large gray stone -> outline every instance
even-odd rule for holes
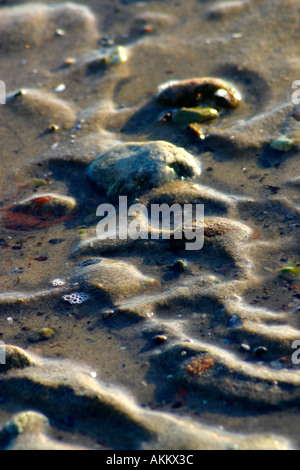
[[[190,154],[182,148],[179,148],[170,143],[162,141],[153,141],[149,142],[132,142],[119,145],[106,152],[95,159],[89,166],[87,172],[89,177],[99,188],[103,189],[113,201],[121,195],[132,198],[137,197],[151,189],[173,180],[184,178],[196,177],[200,175],[201,171],[199,162]]]

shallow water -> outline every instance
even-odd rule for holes
[[[292,83],[299,79],[299,35],[300,3],[292,0],[259,0],[228,2],[190,0],[166,1],[100,0],[66,5],[60,1],[45,9],[45,2],[2,2],[0,9],[0,78],[7,85],[7,104],[0,107],[1,156],[0,237],[0,341],[23,349],[29,363],[14,361],[9,369],[0,365],[0,422],[2,426],[17,413],[33,410],[39,413],[22,434],[7,441],[0,432],[1,447],[25,448],[82,447],[120,449],[299,448],[300,442],[299,400],[300,370],[292,361],[292,342],[300,339],[299,320],[300,282],[298,273],[300,212],[299,197],[299,109],[292,102]],[[228,234],[206,243],[201,251],[186,252],[162,241],[100,241],[96,238],[97,206],[110,200],[86,177],[86,168],[96,156],[120,143],[164,140],[188,151],[201,163],[201,175],[191,180],[176,180],[140,196],[140,202],[204,203],[207,220],[215,224],[215,216],[230,228]],[[208,76],[226,79],[240,91],[243,100],[237,109],[222,111],[218,120],[203,125],[204,140],[171,122],[159,121],[171,109],[156,102],[157,87],[166,81]],[[24,218],[13,226],[8,207],[29,197],[48,193],[74,197],[80,209],[72,217],[47,219],[42,226],[24,227]],[[116,64],[104,64],[96,54],[108,54],[115,45],[124,46],[129,60]],[[79,289],[92,297],[82,304],[73,305],[61,298]],[[282,134],[294,140],[291,149],[283,153],[269,145]],[[173,265],[177,258],[187,259],[188,269],[178,273]],[[296,276],[280,275],[281,269],[294,265]],[[54,333],[49,339],[39,337],[42,328],[50,328]],[[42,414],[50,420],[49,430],[38,424]],[[53,287],[55,278],[65,281],[62,286]],[[66,87],[61,93],[54,92],[61,83]]]

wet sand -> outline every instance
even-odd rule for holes
[[[86,3],[2,2],[0,7],[0,79],[7,85],[7,105],[0,105],[0,341],[12,346],[6,349],[7,365],[0,365],[0,448],[93,448],[93,449],[273,449],[300,448],[300,366],[292,362],[292,341],[299,340],[299,107],[292,103],[292,82],[300,80],[299,27],[300,5],[292,0],[210,1],[210,0],[144,1],[92,0]],[[187,151],[201,167],[201,174],[160,184],[150,191],[147,185],[139,187],[139,194],[126,194],[149,207],[151,203],[204,203],[208,229],[202,251],[187,251],[164,240],[100,240],[96,237],[96,210],[101,203],[111,202],[107,189],[95,186],[88,176],[88,167],[97,156],[123,143],[165,141]],[[172,121],[160,119],[175,108],[156,101],[158,86],[170,80],[185,80],[193,77],[215,77],[230,82],[241,93],[241,104],[236,109],[221,109],[218,119],[200,125],[205,139]],[[75,211],[64,200],[58,216],[52,210],[32,218],[24,208],[15,213],[15,204],[36,196],[41,206],[50,193],[75,199]],[[62,298],[78,291],[90,296],[84,303],[74,304]],[[187,269],[178,269],[177,258],[187,260]],[[118,45],[118,64],[112,58]],[[128,60],[123,61],[119,51],[125,51]]]

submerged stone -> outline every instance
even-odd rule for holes
[[[224,80],[213,77],[200,77],[178,81],[172,81],[161,85],[158,90],[157,100],[163,104],[168,105],[172,105],[178,107],[194,107],[202,104],[206,104],[213,107],[230,108],[235,108],[241,103],[241,95],[233,86]]]
[[[285,267],[279,270],[279,273],[280,275],[283,279],[292,281],[293,280],[300,279],[300,267],[296,265],[294,266]]]
[[[287,152],[291,150],[295,144],[294,140],[284,135],[283,135],[272,141],[271,144],[270,144],[272,148],[281,152]]]
[[[49,424],[47,417],[41,414],[34,411],[25,411],[27,412],[22,412],[16,415],[9,421],[3,426],[0,432],[0,435],[3,439],[6,435],[11,438],[29,432],[34,434],[48,428]]]
[[[177,147],[170,143],[162,141],[153,141],[151,142],[135,142],[125,143],[117,146],[96,158],[89,166],[87,172],[88,176],[99,188],[104,190],[111,199],[115,200],[119,195],[126,195],[132,197],[137,197],[153,188],[158,187],[170,181],[183,178],[196,177],[200,175],[201,171],[199,162],[190,154],[182,148]]]
[[[110,50],[109,51],[103,59],[104,63],[109,64],[116,64],[123,63],[127,61],[127,55],[125,47],[121,46],[117,46],[115,47],[114,47]]]
[[[44,327],[46,328],[39,329],[39,330],[32,333],[32,335],[30,335],[29,340],[32,342],[44,341],[49,339],[53,337],[55,333],[54,332],[51,328]]]
[[[215,119],[218,117],[219,113],[216,109],[208,107],[205,108],[201,107],[194,108],[182,108],[172,114],[172,122],[179,125],[183,126],[187,126],[193,123],[201,123]]]
[[[4,354],[5,361],[0,361],[0,372],[6,372],[12,369],[22,369],[31,366],[33,362],[29,355],[25,351],[20,348],[16,346],[8,345],[0,346],[0,355],[1,353],[0,360]],[[2,348],[4,348],[4,352],[3,354]]]
[[[7,229],[20,230],[42,229],[67,220],[72,216],[73,216],[77,209],[77,204],[75,199],[71,197],[58,195],[53,193],[47,193],[31,197],[10,206],[4,209],[3,221]]]

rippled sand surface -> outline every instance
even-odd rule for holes
[[[5,345],[6,364],[0,364],[0,448],[20,449],[281,449],[300,448],[300,366],[292,362],[292,342],[299,340],[300,272],[299,232],[300,222],[299,173],[300,109],[292,102],[293,82],[300,79],[299,23],[300,3],[293,0],[254,0],[234,1],[192,0],[146,1],[122,0],[91,0],[85,3],[7,2],[0,5],[0,79],[6,83],[6,105],[0,105],[0,339]],[[178,173],[172,181],[158,183],[150,192],[147,184],[133,187],[131,181],[122,181],[128,197],[149,207],[153,203],[205,204],[205,247],[193,252],[167,240],[99,240],[96,236],[98,204],[111,202],[109,190],[97,186],[89,179],[87,168],[96,157],[120,144],[166,141],[188,152],[196,169],[190,179]],[[164,117],[175,110],[156,101],[157,89],[163,82],[211,76],[228,81],[242,94],[240,107],[221,111],[218,119],[202,124],[200,135]],[[29,216],[25,205],[34,197],[36,214]],[[53,210],[52,195],[63,197],[59,211]],[[111,184],[116,184],[119,169],[117,165],[111,175]],[[37,208],[46,202],[51,208],[41,215]],[[85,293],[80,304],[74,293]]]

